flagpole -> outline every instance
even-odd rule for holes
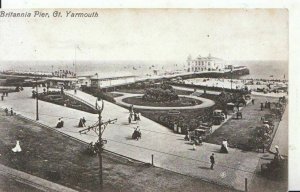
[[[74,67],[74,71],[76,77],[76,48],[77,48],[75,44],[75,56]]]

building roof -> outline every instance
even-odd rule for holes
[[[52,80],[53,81],[77,81],[77,79],[75,78],[66,78],[54,77],[50,77],[52,78],[47,78],[47,80],[51,80],[50,81]]]
[[[206,57],[201,57],[201,55],[200,55],[194,60],[200,60],[198,59],[205,60],[216,60],[223,61],[223,59],[215,57],[212,57],[210,54]]]

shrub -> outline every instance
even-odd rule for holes
[[[178,95],[174,92],[176,91],[169,85],[163,84],[155,88],[151,88],[146,90],[146,93],[142,96],[143,100],[147,101],[160,102],[170,101],[174,101],[179,99]]]

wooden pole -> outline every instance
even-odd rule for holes
[[[99,110],[99,147],[101,147],[97,150],[99,150],[98,157],[99,155],[99,173],[100,187],[102,192],[103,186],[103,179],[102,175],[103,173],[102,168],[103,170],[102,161],[102,138],[101,123],[101,118],[102,120],[101,114],[102,110]]]
[[[36,119],[38,122],[39,118],[38,105],[38,84],[36,79]]]
[[[152,159],[151,163],[152,161],[151,165],[152,164],[153,167],[154,163],[154,155],[152,153],[151,157]]]

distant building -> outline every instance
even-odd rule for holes
[[[66,88],[73,88],[76,84],[78,80],[75,78],[66,78],[54,77],[50,77],[52,78],[47,78],[46,83],[47,81],[47,83],[50,87],[59,88],[63,87]]]
[[[95,77],[95,76],[90,79],[91,81],[91,86],[93,87],[97,87],[104,88],[113,86],[117,85],[121,85],[130,83],[134,83],[135,81],[136,76],[131,75],[127,75],[117,76],[118,75],[112,76],[114,75],[108,76],[104,76],[100,75],[99,77]]]
[[[188,67],[187,70],[189,72],[193,72],[212,71],[224,71],[225,67],[225,61],[219,58],[213,57],[209,54],[209,56],[207,57],[201,57],[200,55],[196,58],[194,59],[193,60],[191,56],[188,57],[187,62]]]

